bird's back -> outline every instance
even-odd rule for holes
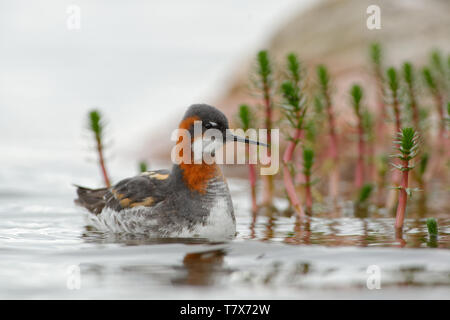
[[[93,214],[99,214],[105,209],[111,209],[114,211],[120,211],[131,208],[140,207],[150,207],[154,206],[165,198],[169,192],[169,179],[170,172],[167,170],[158,170],[145,172],[137,176],[122,180],[110,188],[92,189],[78,186],[77,191],[78,197],[75,201],[75,203],[85,208]]]

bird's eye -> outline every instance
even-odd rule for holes
[[[210,123],[206,123],[205,126],[206,129],[210,129],[212,126],[212,124]]]

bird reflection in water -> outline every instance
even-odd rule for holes
[[[225,250],[221,249],[217,250],[213,250],[201,252],[188,253],[184,256],[182,270],[185,271],[183,276],[175,278],[172,282],[173,284],[178,285],[206,286],[211,285],[220,277],[220,275],[228,272],[224,267],[223,269],[224,258],[226,254]]]

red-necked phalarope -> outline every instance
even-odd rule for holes
[[[148,171],[137,176],[125,179],[110,188],[94,189],[78,187],[78,198],[74,201],[91,212],[91,219],[97,228],[118,232],[143,233],[156,237],[175,237],[226,238],[233,238],[236,232],[236,225],[232,201],[227,184],[218,165],[214,163],[209,165],[202,160],[200,164],[192,163],[184,163],[174,164],[171,171],[166,170]],[[229,141],[237,141],[256,144],[260,143],[233,135],[228,132],[228,121],[224,114],[215,108],[205,104],[197,104],[191,106],[185,114],[178,128],[188,130],[191,137],[191,145],[195,143],[196,139],[194,135],[194,122],[201,121],[202,134],[209,129],[218,129],[222,134],[224,140],[217,144],[222,145]],[[203,148],[210,152],[214,153],[214,148]]]

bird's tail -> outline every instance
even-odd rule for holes
[[[101,213],[105,205],[105,201],[104,197],[108,190],[108,188],[95,189],[91,189],[75,185],[77,188],[77,192],[78,198],[74,200],[75,204],[76,204],[85,208],[92,213],[97,214]]]

